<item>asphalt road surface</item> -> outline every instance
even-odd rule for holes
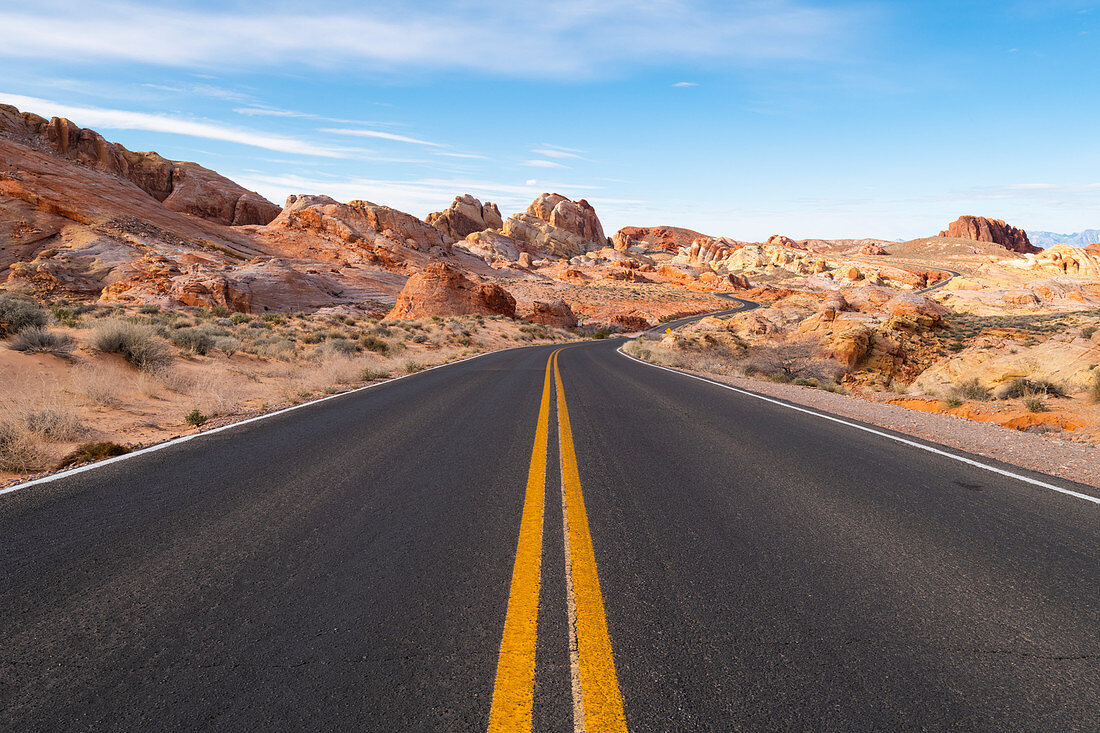
[[[0,497],[0,730],[187,730],[572,731],[578,721],[589,731],[876,730],[1096,730],[1100,714],[1099,505],[937,455],[883,437],[631,361],[608,340],[569,347],[517,349],[434,370]],[[1000,466],[1090,496],[1100,490]]]

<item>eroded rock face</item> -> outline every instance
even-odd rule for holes
[[[8,105],[0,105],[0,130],[14,138],[91,168],[128,180],[172,210],[229,225],[267,224],[279,214],[279,207],[259,195],[214,172],[194,163],[167,160],[154,152],[145,153],[131,151],[116,143],[111,143],[93,130],[82,128],[67,119],[55,117],[48,121],[36,115],[23,113]]]
[[[559,194],[544,193],[534,200],[526,211],[509,217],[503,224],[503,233],[507,236],[525,243],[538,250],[562,257],[571,258],[608,246],[608,241],[594,209],[584,200],[572,201]]]
[[[450,251],[452,241],[450,237],[427,223],[409,214],[384,206],[357,200],[343,204],[327,196],[309,195],[293,195],[287,198],[286,205],[278,217],[267,228],[271,230],[299,230],[327,236],[350,244],[363,243],[374,246],[402,246],[427,253],[437,247],[440,252]]]
[[[1025,231],[1007,224],[1003,221],[977,216],[965,215],[949,225],[948,229],[941,232],[939,236],[967,239],[994,243],[1002,246],[1011,251],[1025,254],[1042,252],[1041,249],[1031,244]]]
[[[706,235],[689,229],[667,226],[657,227],[625,227],[619,230],[613,237],[613,245],[615,249],[623,251],[632,246],[640,246],[650,249],[659,249],[675,254],[683,247],[690,247],[694,241],[712,239]]]
[[[457,197],[446,211],[429,213],[427,222],[455,240],[460,240],[473,233],[491,229],[500,229],[503,225],[503,220],[497,206],[490,202],[483,203],[474,196],[468,194]]]
[[[884,247],[877,243],[869,242],[859,249],[860,255],[871,256],[887,256],[889,253]]]
[[[1028,269],[1038,270],[1078,277],[1096,278],[1100,276],[1100,250],[1082,249],[1062,244],[1058,244],[1037,253],[1029,255],[1023,262],[1013,264]]]
[[[430,263],[425,270],[412,276],[400,293],[395,306],[386,317],[393,320],[425,318],[431,316],[480,315],[503,315],[514,318],[516,314],[516,301],[507,291],[495,284],[473,282],[460,272],[445,263]]]
[[[570,306],[562,300],[552,300],[547,302],[539,301],[533,301],[531,310],[522,316],[524,320],[558,328],[573,328],[577,326],[578,321]]]

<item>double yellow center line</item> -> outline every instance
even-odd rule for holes
[[[557,364],[559,349],[551,354],[546,366],[543,391],[532,454],[490,716],[489,731],[531,731],[532,724],[546,468],[552,374],[556,387],[558,432],[561,460],[561,487],[565,553],[566,583],[575,731],[594,733],[627,731],[615,667],[582,490],[563,384]]]

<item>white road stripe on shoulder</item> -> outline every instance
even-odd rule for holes
[[[621,346],[617,350],[621,355],[631,360],[647,366],[667,371],[716,386],[786,408],[850,427],[879,436],[947,458],[1024,482],[1100,505],[1100,498],[1068,489],[1020,474],[993,466],[931,446],[872,428],[819,411],[791,404],[743,389],[675,369],[650,363],[636,358],[624,352]]]
[[[0,496],[35,486],[51,482],[157,451],[192,440],[270,418],[296,410],[317,405],[324,402],[388,384],[433,370],[456,365],[486,356],[531,347],[527,346],[518,346],[478,354],[461,360],[432,366],[410,374],[406,374],[368,385],[249,418],[212,429],[168,440],[122,455],[88,464],[12,486],[0,490]]]

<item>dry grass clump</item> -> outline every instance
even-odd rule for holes
[[[29,432],[39,437],[56,442],[69,442],[74,441],[86,433],[87,429],[74,409],[60,404],[56,404],[25,412],[22,417],[24,425]]]
[[[73,371],[71,383],[75,391],[89,400],[93,404],[106,407],[116,407],[123,401],[123,396],[131,385],[128,375],[119,369],[110,365],[99,364],[78,367]]]
[[[1058,397],[1065,397],[1065,391],[1059,386],[1047,380],[1036,380],[1021,378],[1015,380],[1007,386],[997,395],[999,399],[1012,399],[1024,397],[1033,397],[1039,395],[1046,395]]]
[[[5,337],[28,328],[40,328],[45,327],[48,321],[48,312],[36,303],[7,293],[0,293],[0,337]]]
[[[236,380],[225,375],[213,373],[206,373],[194,381],[187,391],[188,395],[193,398],[198,410],[208,419],[228,415],[236,411],[241,403],[242,393],[240,386]]]
[[[156,327],[118,319],[111,319],[97,325],[92,336],[92,344],[96,349],[105,353],[120,353],[132,364],[140,369],[153,371],[170,363],[172,356],[168,343],[160,335]]]
[[[27,473],[36,471],[45,467],[47,462],[47,456],[32,435],[14,423],[4,420],[0,425],[0,471],[19,473]]]
[[[58,333],[39,326],[30,326],[20,330],[8,345],[10,349],[25,353],[46,353],[65,358],[70,357],[74,347],[74,340],[67,335]]]

